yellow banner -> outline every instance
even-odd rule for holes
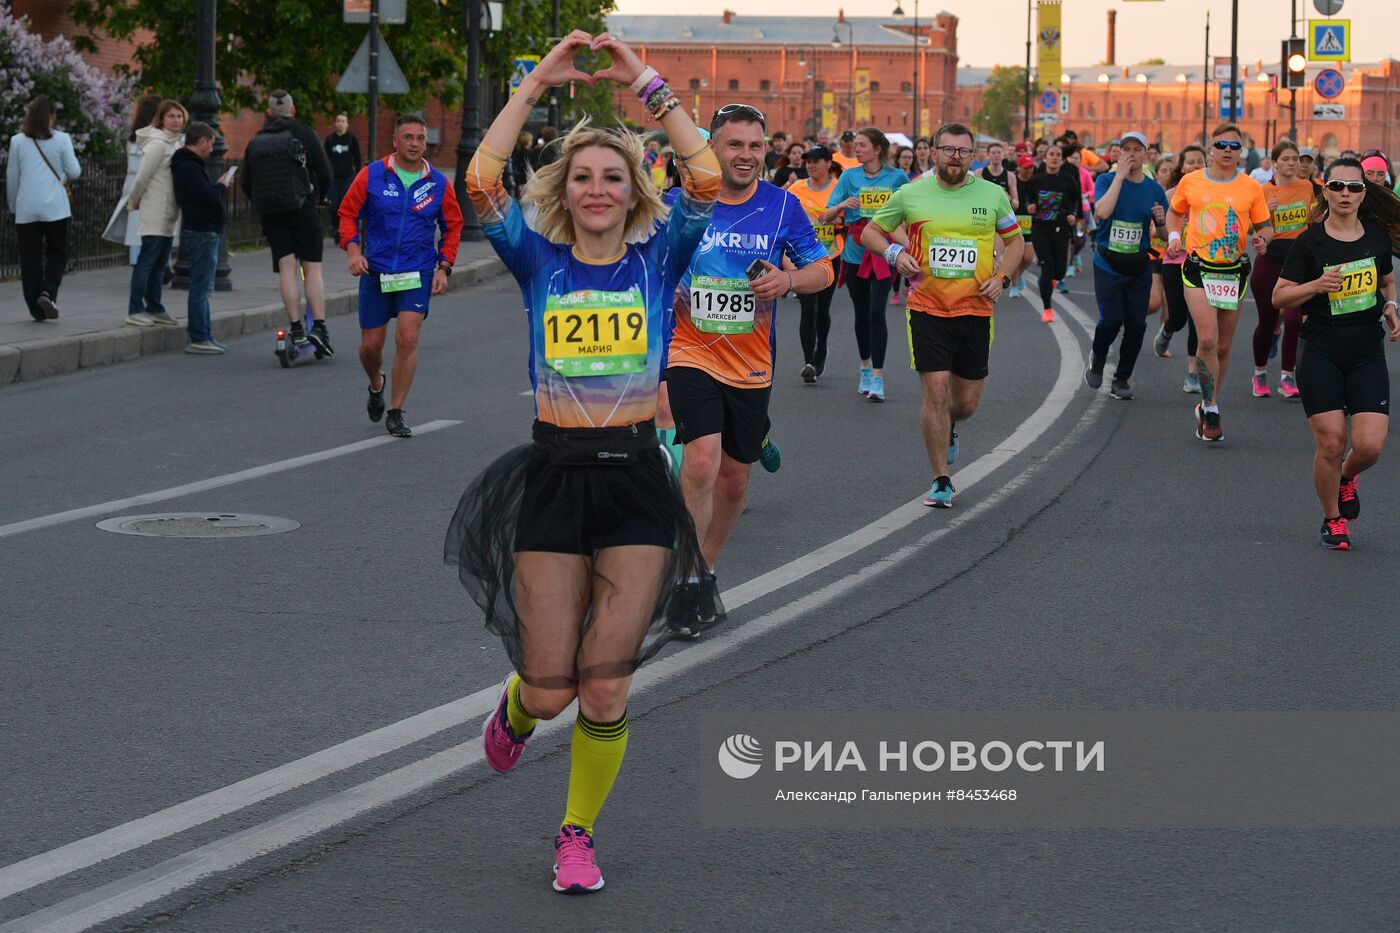
[[[927,136],[932,137],[935,128],[930,120],[930,109],[927,107],[922,107],[920,111],[920,124],[922,133]]]
[[[1062,52],[1061,5],[1060,0],[1041,0],[1038,4],[1038,40],[1037,73],[1040,86],[1059,85],[1062,72]]]
[[[870,90],[871,74],[869,69],[856,69],[854,73],[854,84],[855,97],[854,101],[855,113],[854,119],[857,126],[869,125],[872,121],[871,112],[871,95]]]
[[[835,105],[835,96],[834,92],[827,91],[822,93],[822,128],[830,132],[834,133],[837,127],[837,121]]]

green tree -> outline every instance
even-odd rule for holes
[[[335,83],[365,35],[367,26],[344,24],[341,0],[218,0],[217,78],[225,111],[260,107],[268,90],[284,88],[292,93],[302,114],[365,111],[365,96],[336,94]],[[95,49],[92,35],[104,34],[120,40],[132,40],[142,29],[151,32],[152,40],[136,49],[133,73],[143,87],[176,98],[188,98],[195,69],[195,0],[73,0],[70,15],[90,32],[77,40],[80,48]],[[387,97],[384,104],[402,111],[420,108],[429,100],[440,100],[449,108],[458,106],[462,97],[467,39],[464,24],[464,0],[408,0],[406,24],[382,27],[385,39],[411,86],[410,94]],[[511,58],[520,54],[542,54],[548,49],[549,4],[524,0],[506,0],[501,27],[494,35],[481,34],[487,86],[509,74]],[[601,31],[604,14],[614,8],[612,0],[562,0],[561,27]],[[611,98],[605,89],[578,88],[579,107],[612,111]]]
[[[981,99],[981,107],[973,119],[974,126],[981,132],[1005,140],[1020,139],[1023,128],[1016,118],[1023,113],[1025,102],[1025,68],[1018,66],[1010,67],[996,66],[989,77]],[[1032,98],[1039,93],[1039,83],[1032,80],[1031,89]]]

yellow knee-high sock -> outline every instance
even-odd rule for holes
[[[536,727],[537,719],[529,714],[522,706],[520,698],[520,689],[523,682],[518,674],[513,676],[507,688],[507,703],[506,712],[511,731],[519,738],[527,735]]]
[[[590,833],[620,769],[628,741],[628,721],[625,714],[613,723],[595,723],[579,712],[573,733],[571,751],[571,767],[566,812],[563,823],[582,827]]]

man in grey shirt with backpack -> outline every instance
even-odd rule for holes
[[[242,186],[260,216],[263,233],[270,246],[282,300],[290,322],[290,337],[299,346],[311,341],[325,356],[334,356],[325,325],[325,292],[322,271],[324,237],[319,208],[327,200],[333,181],[331,165],[316,133],[295,119],[295,106],[289,92],[275,89],[270,96],[263,126],[246,147],[240,178]],[[304,278],[306,302],[310,305],[314,325],[308,333],[303,326],[298,265]]]

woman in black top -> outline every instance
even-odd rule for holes
[[[808,177],[803,162],[804,145],[800,142],[795,142],[789,146],[783,155],[777,162],[772,182],[779,187],[786,188],[793,181]]]
[[[1039,288],[1043,306],[1042,321],[1049,323],[1054,320],[1051,300],[1056,283],[1064,279],[1067,268],[1069,243],[1077,222],[1077,215],[1082,198],[1077,169],[1065,166],[1062,148],[1057,144],[1047,147],[1043,169],[1034,175],[1028,184],[1026,200],[1032,211],[1031,241],[1040,269]]]
[[[1304,317],[1301,333],[1305,346],[1297,371],[1298,390],[1317,446],[1312,466],[1315,489],[1325,515],[1318,541],[1326,548],[1349,550],[1348,522],[1359,517],[1358,474],[1377,463],[1388,431],[1389,381],[1382,336],[1400,340],[1392,252],[1400,252],[1400,199],[1381,186],[1366,182],[1360,161],[1345,157],[1330,164],[1326,172],[1322,204],[1316,208],[1310,227],[1295,239],[1273,292],[1275,307],[1299,307]],[[1346,454],[1349,416],[1351,454]]]
[[[983,179],[998,185],[1007,191],[1009,199],[1013,205],[1017,204],[1019,194],[1015,175],[1016,164],[1005,158],[1005,147],[1000,143],[993,143],[988,146],[988,163],[978,173]]]

